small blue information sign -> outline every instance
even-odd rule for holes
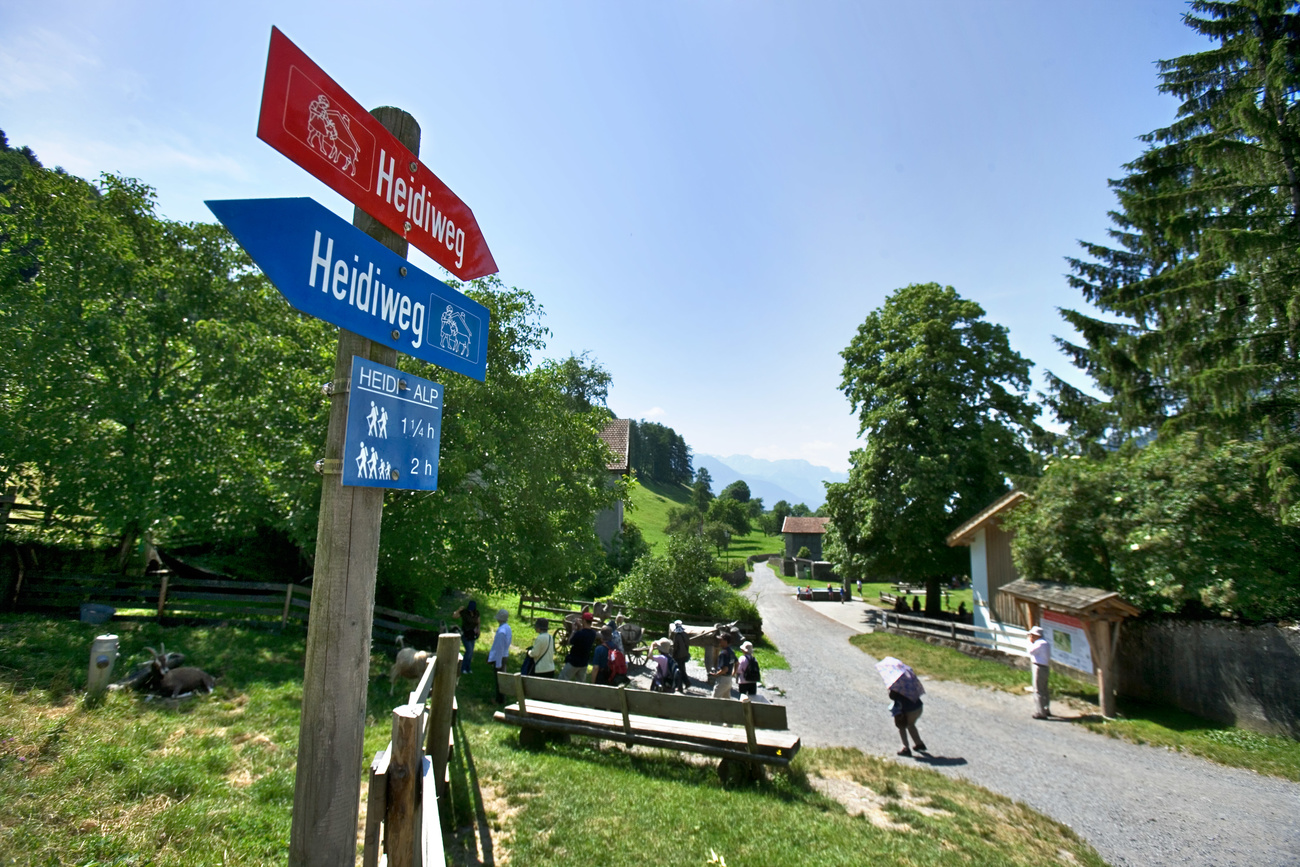
[[[342,485],[433,491],[437,488],[438,466],[442,408],[442,388],[439,384],[354,355],[353,361],[342,471]]]

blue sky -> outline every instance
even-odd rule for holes
[[[670,424],[700,453],[798,459],[844,470],[858,425],[839,389],[842,350],[866,315],[900,285],[933,281],[951,285],[1009,329],[1013,346],[1043,369],[1070,374],[1051,337],[1068,334],[1056,308],[1082,304],[1062,276],[1077,239],[1103,240],[1113,199],[1105,183],[1142,150],[1137,136],[1171,120],[1176,104],[1157,93],[1154,61],[1209,47],[1180,22],[1186,4],[1169,0],[898,2],[420,3],[18,3],[0,0],[0,129],[46,161],[90,178],[105,170],[139,177],[157,188],[160,213],[178,220],[212,220],[203,199],[310,195],[350,219],[351,205],[254,136],[270,28],[275,24],[365,106],[400,105],[424,127],[421,159],[472,207],[507,283],[532,291],[546,309],[553,357],[588,350],[613,376],[609,405],[618,415]],[[443,277],[441,270],[417,253],[414,262]]]

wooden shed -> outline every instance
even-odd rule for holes
[[[826,531],[826,526],[830,519],[823,517],[802,517],[786,516],[781,531],[785,538],[785,558],[794,558],[801,547],[807,546],[811,553],[811,561],[822,561],[822,539]]]
[[[1067,636],[1071,628],[1078,628],[1086,633],[1092,667],[1096,675],[1102,715],[1109,718],[1115,716],[1114,663],[1122,619],[1140,614],[1137,608],[1122,600],[1116,592],[1054,582],[1019,579],[1002,587],[1000,593],[1018,607],[1027,623]],[[1062,642],[1051,637],[1054,657]]]
[[[1011,540],[1015,534],[1003,530],[1000,519],[1028,497],[1023,491],[1012,491],[994,501],[947,536],[946,541],[949,546],[966,546],[970,547],[972,588],[974,598],[973,625],[983,628],[992,628],[998,624],[1028,627],[1014,601],[1000,596],[999,589],[1020,578],[1011,557]]]

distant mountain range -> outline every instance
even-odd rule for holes
[[[848,480],[847,473],[839,472],[798,459],[772,461],[741,455],[722,457],[705,454],[694,454],[693,465],[697,470],[702,467],[707,469],[712,480],[712,490],[716,494],[732,482],[743,479],[750,488],[751,496],[761,497],[766,509],[783,499],[793,505],[802,503],[815,510],[825,502],[824,481],[841,482]]]

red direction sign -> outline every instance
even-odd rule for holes
[[[273,26],[258,128],[258,136],[461,279],[468,280],[494,273],[498,270],[470,208],[352,97],[312,61],[278,29]]]

